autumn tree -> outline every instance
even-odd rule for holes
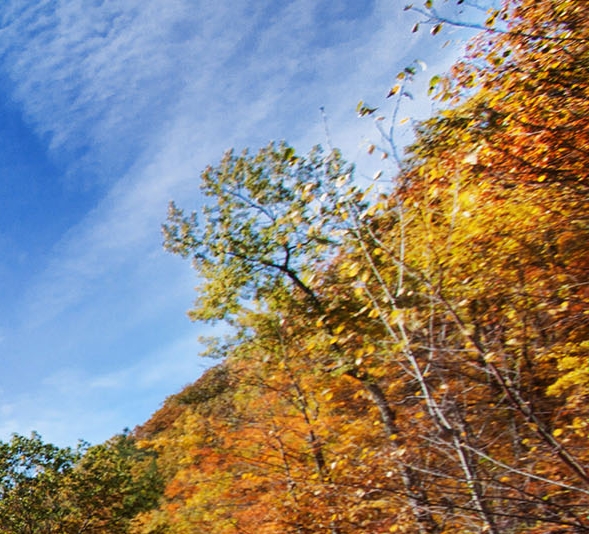
[[[582,112],[587,93],[587,78],[582,65],[586,64],[587,38],[581,3],[519,2],[504,6],[509,22],[504,30],[494,32],[492,20],[486,33],[473,44],[469,58],[457,65],[438,96],[454,105],[423,124],[400,177],[400,187],[381,207],[381,223],[389,219],[387,234],[368,228],[362,255],[368,262],[373,276],[361,285],[366,301],[388,330],[392,340],[401,341],[432,426],[422,436],[455,458],[469,501],[460,505],[475,512],[488,530],[500,531],[512,525],[547,531],[553,523],[584,531],[587,527],[580,512],[586,506],[587,460],[580,445],[583,408],[556,393],[587,394],[582,372],[571,372],[582,351],[587,334],[586,307],[586,157],[587,114]],[[413,301],[409,310],[401,303],[410,292]],[[457,504],[449,492],[444,498]],[[379,253],[371,260],[369,250]]]
[[[212,202],[204,208],[204,225],[200,227],[196,213],[187,216],[173,204],[170,205],[168,224],[164,226],[165,244],[168,250],[190,257],[203,282],[198,291],[198,300],[190,317],[207,320],[227,318],[238,326],[236,318],[248,314],[246,303],[260,301],[277,309],[297,309],[313,326],[310,335],[317,329],[327,340],[324,356],[313,361],[318,368],[354,378],[363,385],[378,409],[384,432],[389,436],[396,433],[395,416],[378,379],[353,351],[344,349],[341,335],[348,317],[358,311],[355,301],[344,293],[339,300],[323,298],[325,280],[318,276],[322,266],[335,259],[346,239],[356,231],[358,214],[369,208],[366,196],[353,182],[351,169],[336,150],[326,155],[317,147],[307,157],[299,156],[290,146],[270,144],[253,157],[246,152],[238,156],[229,151],[217,167],[208,167],[201,176],[201,190]],[[408,466],[403,465],[403,480],[415,514],[424,532],[436,532],[437,526],[430,512],[420,476]],[[356,345],[356,352],[363,349]]]
[[[213,424],[216,447],[205,464],[206,439],[186,450],[191,475],[182,474],[182,492],[223,473],[231,475],[192,502],[186,511],[220,497],[228,503],[220,532],[238,532],[240,524],[256,530],[282,525],[288,513],[256,523],[229,507],[229,502],[254,507],[255,499],[298,499],[299,507],[320,506],[313,493],[326,497],[314,517],[313,531],[345,532],[356,527],[404,532],[586,532],[589,483],[586,427],[588,308],[587,144],[588,56],[587,14],[579,0],[506,2],[479,25],[483,31],[445,79],[436,75],[429,85],[443,109],[417,128],[415,142],[402,160],[389,129],[379,128],[389,145],[369,148],[398,166],[379,191],[361,191],[337,150],[327,155],[316,149],[304,158],[286,144],[270,145],[254,155],[228,152],[218,166],[207,168],[201,177],[203,194],[209,200],[201,221],[172,205],[164,231],[167,250],[192,258],[201,282],[193,318],[199,320],[227,319],[236,329],[236,338],[221,350],[237,376],[234,418],[212,421],[199,415],[191,432],[201,441]],[[321,482],[303,506],[306,485],[293,475],[312,468]],[[422,9],[439,33],[439,25],[453,22],[438,15],[431,1]],[[404,91],[396,84],[392,89],[394,121]],[[254,458],[265,458],[278,472],[255,465]],[[373,116],[377,109],[361,104],[359,115]],[[232,493],[246,486],[254,501]],[[333,511],[330,525],[321,519],[323,510]],[[293,436],[306,434],[307,448]],[[405,68],[402,82],[415,73]],[[272,427],[275,438],[262,440]]]

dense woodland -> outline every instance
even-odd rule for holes
[[[316,148],[304,156],[285,143],[273,143],[258,152],[228,152],[219,163],[205,169],[199,181],[206,208],[192,215],[172,204],[164,228],[165,248],[192,260],[200,284],[191,319],[226,323],[230,336],[208,340],[208,355],[222,359],[195,383],[167,399],[151,419],[133,431],[96,446],[62,449],[43,443],[39,436],[17,436],[0,448],[0,533],[248,534],[449,533],[589,533],[589,74],[589,17],[585,0],[511,0],[481,21],[481,32],[447,77],[433,77],[430,90],[441,111],[416,127],[414,144],[400,157],[393,125],[415,73],[412,65],[400,73],[383,102],[393,105],[393,117],[378,117],[379,110],[360,102],[359,114],[375,122],[382,137],[367,149],[383,165],[372,186],[364,188],[338,150]],[[421,10],[434,34],[448,21],[436,15],[429,0]]]

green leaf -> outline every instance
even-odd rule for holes
[[[294,157],[295,153],[295,151],[293,147],[287,147],[284,153],[283,157],[285,161],[289,161]]]
[[[441,79],[442,78],[438,75],[434,75],[430,80],[429,85],[428,94],[431,94],[434,90],[436,86],[440,83]]]

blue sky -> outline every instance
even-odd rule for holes
[[[353,110],[360,99],[381,104],[398,71],[417,58],[426,61],[429,70],[420,75],[422,88],[430,77],[447,69],[458,50],[461,33],[446,29],[434,38],[425,31],[410,33],[417,15],[403,11],[404,0],[256,0],[3,0],[0,9],[0,316],[0,439],[37,429],[47,441],[73,445],[80,438],[96,443],[146,420],[168,395],[195,380],[210,362],[199,358],[198,336],[210,333],[210,327],[190,323],[185,313],[193,301],[195,280],[189,264],[162,251],[160,229],[169,199],[187,208],[198,206],[198,174],[209,163],[216,163],[226,148],[259,147],[271,140],[286,139],[301,151],[326,140],[319,107],[326,107],[332,141],[369,173],[371,165],[365,154],[367,139],[377,137],[371,120],[358,120]],[[413,116],[427,116],[432,104],[418,97],[406,111]]]

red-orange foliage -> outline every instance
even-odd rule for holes
[[[221,200],[208,212],[211,225],[203,232],[174,206],[166,229],[169,248],[186,255],[195,254],[200,275],[205,279],[195,318],[230,317],[239,334],[222,368],[225,384],[206,398],[189,401],[180,416],[170,407],[172,424],[148,424],[145,445],[155,450],[169,481],[161,508],[137,518],[137,532],[301,533],[402,532],[444,533],[465,532],[589,532],[588,414],[589,291],[589,220],[586,212],[589,133],[589,24],[582,0],[520,0],[492,13],[485,30],[440,89],[439,98],[453,104],[419,127],[416,140],[392,190],[376,199],[354,186],[339,155],[299,157],[287,145],[270,146],[255,157],[227,155],[220,167],[205,172],[205,193]]]

